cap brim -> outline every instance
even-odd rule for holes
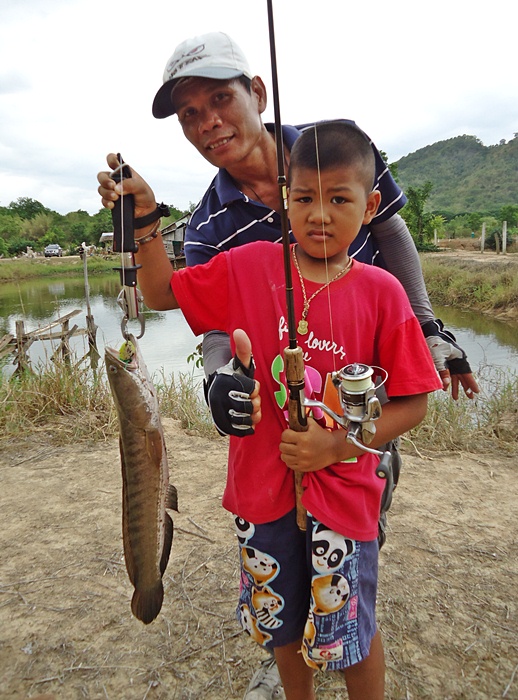
[[[239,77],[247,74],[243,71],[238,71],[227,68],[215,67],[210,67],[203,69],[194,69],[183,71],[181,75],[164,83],[157,93],[154,99],[152,109],[153,116],[158,119],[165,118],[172,115],[176,112],[171,99],[171,94],[175,83],[182,78],[197,77],[221,80],[228,80]]]

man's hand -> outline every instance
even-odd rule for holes
[[[206,384],[206,398],[216,427],[221,435],[233,435],[239,437],[253,434],[255,425],[261,420],[261,398],[259,393],[260,385],[258,381],[254,380],[254,366],[250,339],[242,329],[236,329],[233,334],[236,350],[235,356],[229,363],[212,374]]]
[[[466,396],[471,399],[480,391],[477,383],[472,373],[466,354],[457,343],[454,335],[445,329],[441,319],[436,319],[422,325],[422,329],[436,368],[443,383],[443,390],[447,391],[451,384],[452,399],[457,400],[459,395],[459,383],[463,388]]]
[[[97,178],[99,183],[98,192],[101,197],[103,206],[109,209],[113,209],[115,201],[118,200],[121,194],[131,194],[134,196],[135,208],[135,217],[138,218],[150,213],[156,209],[156,201],[153,191],[144,179],[131,166],[132,177],[125,179],[123,183],[116,183],[112,178],[112,172],[120,165],[116,154],[111,153],[107,157],[107,164],[112,170],[108,172],[104,171],[98,173]]]

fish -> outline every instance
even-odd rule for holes
[[[158,615],[163,605],[164,591],[162,578],[168,564],[173,538],[174,528],[173,521],[167,510],[178,510],[178,498],[176,488],[169,484],[169,471],[166,446],[156,392],[135,337],[129,334],[119,350],[105,346],[105,367],[118,418],[122,479],[122,531],[124,555],[127,572],[134,591],[131,603],[131,610],[134,616],[145,624],[150,624]]]

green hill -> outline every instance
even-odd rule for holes
[[[518,206],[518,133],[513,140],[496,145],[486,146],[475,136],[463,135],[427,146],[396,161],[398,181],[403,189],[409,186],[420,187],[427,181],[431,181],[434,187],[427,203],[427,209],[438,212],[447,212],[453,214],[477,212],[496,212],[503,206],[513,204]]]

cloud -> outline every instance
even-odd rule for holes
[[[185,140],[175,118],[156,120],[151,115],[151,102],[161,82],[163,69],[176,44],[188,36],[215,30],[228,31],[246,51],[252,70],[264,78],[271,97],[264,118],[272,121],[271,76],[266,3],[254,3],[252,22],[241,0],[227,0],[223,6],[210,0],[198,0],[198,4],[179,6],[167,0],[127,0],[123,5],[92,0],[3,0],[0,10],[0,180],[2,204],[29,195],[63,214],[81,207],[94,214],[100,207],[96,178],[107,152],[120,151],[153,185],[157,199],[184,208],[200,198],[215,172]],[[281,112],[284,123],[299,123],[316,119],[344,117],[354,119],[393,160],[444,138],[471,132],[487,144],[511,138],[518,127],[516,96],[518,92],[514,36],[518,9],[502,0],[478,8],[466,0],[441,0],[420,9],[408,0],[394,4],[373,0],[368,6],[335,0],[295,14],[291,4],[276,0],[274,6]]]

